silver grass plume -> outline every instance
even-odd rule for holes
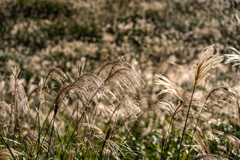
[[[223,58],[221,55],[220,57],[217,49],[217,54],[214,54],[215,49],[213,44],[212,46],[205,47],[202,51],[197,62],[194,66],[194,74],[195,72],[194,81],[194,88],[195,88],[205,79],[209,76],[209,74],[210,70],[216,67],[223,59]]]
[[[234,63],[233,66],[233,67],[238,66],[240,65],[240,52],[236,49],[232,47],[230,47],[228,48],[236,52],[238,54],[225,54],[226,58],[227,58],[225,62],[225,64]]]
[[[29,106],[27,98],[23,87],[18,81],[18,76],[20,72],[20,69],[18,69],[15,67],[16,68],[12,68],[12,70],[13,74],[10,77],[10,85],[11,85],[13,89],[14,101],[14,107],[11,112],[12,116],[14,116],[14,134],[16,130],[20,136],[21,126],[21,121],[19,117],[19,112],[21,111],[26,112],[28,110]]]
[[[14,93],[12,94],[14,94],[15,112],[19,112],[20,110],[24,112],[26,112],[28,110],[29,106],[28,101],[26,96],[25,91],[22,85],[18,83],[18,76],[20,72],[20,69],[14,68],[12,68],[12,70],[13,74],[10,77],[10,84],[13,88]]]
[[[56,114],[64,99],[67,95],[69,95],[73,97],[73,92],[77,93],[80,98],[85,106],[89,105],[90,101],[93,100],[93,99],[100,88],[104,83],[99,77],[95,75],[90,73],[86,73],[86,74],[81,75],[78,79],[73,82],[75,83],[66,86],[61,89],[54,101],[55,101],[55,109],[54,114]]]
[[[114,84],[118,87],[123,94],[125,93],[124,88],[125,86],[134,96],[136,93],[138,89],[139,91],[141,87],[143,83],[143,82],[141,78],[138,74],[131,70],[126,68],[121,68],[123,69],[119,69],[112,73],[106,78],[104,82],[107,84],[111,84],[109,85],[114,86]],[[119,97],[122,94],[116,89],[118,88],[114,87],[116,90],[116,92],[120,94]]]
[[[223,57],[218,55],[218,51],[217,49],[217,54],[214,54],[215,49],[213,44],[212,46],[205,47],[202,51],[197,62],[194,66],[194,84],[192,94],[190,99],[190,103],[188,109],[184,126],[180,143],[180,148],[179,146],[177,160],[179,159],[181,148],[187,124],[187,122],[189,115],[193,98],[194,93],[197,86],[204,80],[209,76],[209,73],[211,69],[216,67],[223,59]]]
[[[114,89],[116,96],[120,97],[124,94],[126,90],[123,88],[127,88],[128,91],[134,95],[135,95],[138,90],[140,90],[141,87],[144,83],[144,81],[143,81],[138,73],[136,73],[129,63],[125,62],[123,58],[118,58],[117,60],[111,61],[105,64],[99,71],[97,75],[99,75],[104,71],[108,71],[108,75],[104,77],[104,86],[109,86]]]

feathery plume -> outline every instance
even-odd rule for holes
[[[166,93],[170,93],[172,94],[181,100],[184,101],[181,94],[180,93],[175,85],[169,80],[165,77],[163,75],[159,74],[160,75],[155,75],[160,79],[156,80],[156,84],[162,85],[168,89],[166,89],[161,91],[158,95],[160,95]]]
[[[214,55],[214,45],[210,45],[212,46],[205,47],[202,51],[200,55],[199,59],[195,65],[194,66],[194,71],[195,75],[194,80],[194,88],[195,88],[205,79],[209,76],[209,73],[211,69],[216,67],[223,59],[223,58],[221,55],[220,57],[217,49],[217,54]]]

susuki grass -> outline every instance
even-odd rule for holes
[[[77,2],[73,0],[67,1],[32,1],[26,4],[21,0],[11,0],[1,2],[1,17],[5,20],[0,22],[2,39],[4,50],[0,51],[1,68],[0,97],[0,159],[154,159],[239,159],[240,149],[239,131],[240,117],[238,73],[234,81],[229,79],[229,70],[236,71],[240,60],[238,50],[232,47],[228,50],[225,44],[231,41],[236,44],[239,37],[231,35],[237,33],[237,27],[225,27],[223,22],[233,25],[229,21],[230,10],[238,8],[231,3],[216,1],[211,2],[194,0],[150,2],[97,0],[94,5],[89,1]],[[226,59],[219,54],[218,47],[222,53],[233,50],[234,54],[225,54]],[[195,64],[191,65],[191,59],[199,57]],[[216,17],[212,15],[212,10],[218,10]],[[118,56],[124,54],[127,60]],[[207,46],[214,42],[219,44]],[[111,59],[112,55],[119,58]],[[193,69],[189,70],[189,64]]]
[[[234,102],[233,106],[237,107],[239,113],[238,95],[234,90],[226,87],[219,87],[212,90],[204,100],[199,99],[194,96],[197,86],[209,76],[209,72],[219,64],[223,59],[218,53],[216,48],[212,45],[203,49],[198,60],[194,66],[194,77],[192,93],[190,98],[186,98],[182,95],[183,90],[175,86],[172,82],[162,75],[157,75],[156,85],[160,85],[166,88],[159,93],[160,96],[167,94],[177,99],[173,102],[168,100],[159,99],[144,110],[141,110],[136,99],[145,83],[131,65],[121,58],[110,61],[103,65],[96,74],[92,73],[86,73],[84,69],[85,59],[83,58],[77,63],[78,73],[77,77],[71,77],[70,74],[66,74],[59,68],[54,68],[50,70],[45,79],[41,79],[38,86],[27,97],[23,87],[18,81],[20,69],[13,67],[9,85],[12,87],[12,101],[9,106],[4,102],[1,103],[11,107],[2,109],[7,112],[3,117],[8,118],[7,127],[3,127],[3,120],[1,130],[2,148],[0,156],[7,159],[46,159],[50,158],[59,159],[117,159],[135,156],[138,154],[129,145],[129,139],[136,129],[144,116],[151,110],[163,112],[163,116],[169,116],[170,120],[166,132],[162,130],[161,139],[160,154],[158,158],[165,159],[169,159],[169,152],[178,153],[171,158],[178,159],[181,157],[185,159],[191,158],[202,159],[218,159],[234,157],[238,157],[239,147],[238,131],[236,130],[236,135],[228,134],[215,135],[221,131],[213,130],[213,126],[210,124],[212,131],[207,129],[209,125],[200,125],[209,120],[203,113],[208,112],[207,107],[212,103],[207,101],[217,92],[222,91],[226,94],[225,101],[229,98]],[[220,146],[226,149],[212,152],[210,148],[213,142]],[[177,144],[173,142],[177,138]]]

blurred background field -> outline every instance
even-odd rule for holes
[[[155,84],[156,74],[164,75],[182,90],[184,96],[189,97],[193,86],[192,81],[192,73],[193,65],[202,49],[215,43],[221,55],[235,53],[227,47],[240,48],[240,26],[237,21],[235,14],[240,16],[240,0],[234,0],[141,0],[123,0],[119,1],[111,0],[2,0],[0,4],[0,101],[12,102],[12,92],[9,85],[9,77],[12,73],[11,67],[20,67],[19,81],[23,86],[28,96],[39,83],[41,78],[46,77],[51,68],[58,67],[73,77],[77,75],[77,61],[84,57],[86,57],[85,72],[96,73],[106,62],[122,57],[133,66],[135,71],[140,74],[145,83],[137,98],[141,109],[146,109],[155,101],[161,98],[173,100],[165,95],[157,95],[164,87]],[[169,119],[150,111],[139,124],[139,129],[133,132],[132,139],[129,144],[138,154],[136,159],[150,159],[161,156],[158,144],[163,135],[164,127]],[[206,97],[209,91],[219,86],[231,87],[240,95],[240,90],[238,68],[228,64],[224,64],[225,59],[200,86],[194,95],[200,99]],[[236,107],[235,110],[226,109],[233,118],[231,125],[236,127],[237,117]],[[173,149],[172,153],[167,153],[170,158],[177,151]],[[207,116],[217,120],[222,116]],[[229,128],[229,133],[235,131]],[[227,112],[223,110],[220,114]],[[222,121],[225,121],[224,115]],[[130,159],[134,157],[129,155]]]
[[[23,72],[23,76],[28,82],[32,77],[37,78],[37,75],[42,76],[54,66],[58,66],[65,71],[71,71],[73,65],[82,57],[86,57],[87,65],[87,70],[93,70],[108,60],[123,56],[130,62],[143,72],[154,74],[159,73],[165,74],[166,70],[162,68],[166,63],[178,65],[184,65],[192,63],[197,57],[201,50],[205,47],[212,44],[216,44],[221,54],[231,53],[227,47],[232,46],[238,48],[239,44],[239,27],[233,14],[237,14],[240,6],[238,1],[229,1],[215,0],[211,1],[199,0],[148,1],[128,0],[119,1],[105,0],[84,1],[66,0],[35,0],[31,1],[25,0],[3,0],[1,3],[1,19],[0,42],[1,78],[10,74],[12,66],[19,66]],[[151,77],[144,74],[143,77]]]

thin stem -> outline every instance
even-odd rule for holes
[[[190,111],[191,106],[194,93],[194,92],[196,88],[195,86],[194,86],[191,97],[190,102],[188,109],[186,118],[184,128],[182,134],[181,141],[180,142],[180,146],[178,152],[177,160],[179,160],[180,153],[183,140],[186,128],[187,124],[187,122]]]
[[[13,159],[16,160],[16,159],[10,148],[0,133],[1,140],[2,139],[9,151]]]
[[[54,114],[52,127],[51,131],[49,143],[48,150],[47,154],[46,159],[48,159],[48,154],[50,151],[51,140],[54,126],[55,121],[54,123],[55,119],[55,115]],[[60,143],[61,145],[61,142]]]
[[[190,143],[188,144],[190,144],[187,149],[188,150],[192,143],[193,137],[196,131],[196,129],[200,120],[201,119],[198,119],[193,131],[193,133],[191,137]],[[188,152],[186,160],[188,160],[189,154],[189,152]],[[204,104],[204,106],[205,106],[207,99]],[[203,109],[201,109],[200,114],[202,110]]]

